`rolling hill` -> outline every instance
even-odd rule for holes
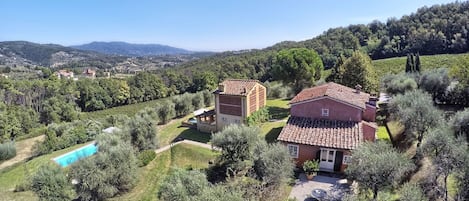
[[[99,66],[106,66],[114,64],[117,62],[121,62],[126,59],[124,57],[112,56],[90,51],[85,51],[54,44],[40,44],[24,41],[7,41],[3,42],[0,42],[0,64],[7,66],[25,66],[29,65],[34,66],[43,66],[58,67],[64,65],[80,65],[84,66],[88,65]]]
[[[121,72],[126,72],[130,70],[137,70],[141,69],[152,70],[174,66],[184,62],[194,60],[213,54],[209,52],[190,52],[193,54],[177,54],[173,55],[169,54],[148,56],[140,57],[101,53],[96,51],[84,50],[53,44],[41,44],[24,41],[5,41],[0,43],[0,67],[8,67],[13,68],[25,66],[42,66],[54,68],[98,68],[103,69],[114,68]],[[173,48],[171,51],[176,52]],[[183,52],[187,50],[180,50]]]
[[[155,44],[134,44],[123,42],[94,42],[86,44],[73,46],[70,47],[82,50],[89,50],[111,55],[136,56],[166,55],[187,54],[195,53],[193,51],[185,50],[186,49],[177,48],[165,45]]]

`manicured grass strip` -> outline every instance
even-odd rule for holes
[[[377,139],[379,140],[383,140],[390,141],[390,137],[385,127],[386,126],[379,126],[378,128],[377,135]]]

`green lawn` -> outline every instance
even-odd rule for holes
[[[52,154],[43,155],[26,162],[19,163],[16,165],[7,168],[0,171],[0,190],[1,200],[18,200],[16,201],[25,200],[37,200],[37,197],[31,191],[21,192],[14,193],[13,191],[16,185],[24,183],[29,177],[35,173],[40,166],[49,163],[54,163],[51,159],[72,150],[85,145],[86,144],[80,144],[58,151],[51,153]]]
[[[261,130],[261,135],[264,136],[265,140],[270,143],[275,142],[279,134],[286,123],[286,121],[289,115],[289,106],[288,104],[290,100],[280,99],[270,99],[266,101],[266,106],[271,116],[272,121],[265,122],[259,125],[259,127]]]
[[[184,117],[177,119],[174,120],[165,125],[159,127],[162,129],[158,129],[157,132],[159,143],[160,146],[164,146],[169,144],[175,139],[179,137],[183,137],[182,138],[200,142],[204,143],[208,143],[209,142],[211,138],[211,134],[207,133],[203,133],[196,130],[197,129],[193,129],[186,127],[181,127],[181,123],[191,117],[193,115],[188,115]]]
[[[218,153],[204,148],[186,144],[178,144],[168,151],[161,153],[148,165],[140,169],[139,176],[139,180],[135,188],[131,191],[119,197],[114,198],[110,200],[122,201],[153,200],[157,199],[158,190],[164,180],[165,176],[169,174],[171,170],[171,167],[186,168],[190,167],[196,169],[207,169],[209,161],[215,159]]]
[[[386,126],[380,126],[378,127],[377,138],[379,140],[384,140],[389,141],[391,140],[389,135],[385,127]]]

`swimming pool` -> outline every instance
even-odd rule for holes
[[[52,159],[62,167],[66,167],[80,159],[85,158],[94,154],[98,151],[98,148],[95,143],[91,143],[91,144],[85,146],[67,153]]]

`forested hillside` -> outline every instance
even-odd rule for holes
[[[300,47],[304,47],[316,50],[322,58],[326,70],[338,64],[339,56],[350,57],[354,50],[360,50],[367,53],[373,60],[394,57],[403,56],[409,53],[418,53],[422,55],[464,53],[469,51],[469,1],[420,8],[414,13],[398,18],[390,18],[386,22],[374,21],[367,24],[361,24],[329,29],[322,34],[312,39],[298,42],[285,41],[265,49],[240,52],[227,52],[203,59],[182,64],[179,69],[187,75],[192,75],[191,72],[210,71],[217,77],[221,79],[227,76],[240,78],[245,77],[257,79],[264,81],[270,79],[269,71],[271,67],[273,57],[279,50]]]

